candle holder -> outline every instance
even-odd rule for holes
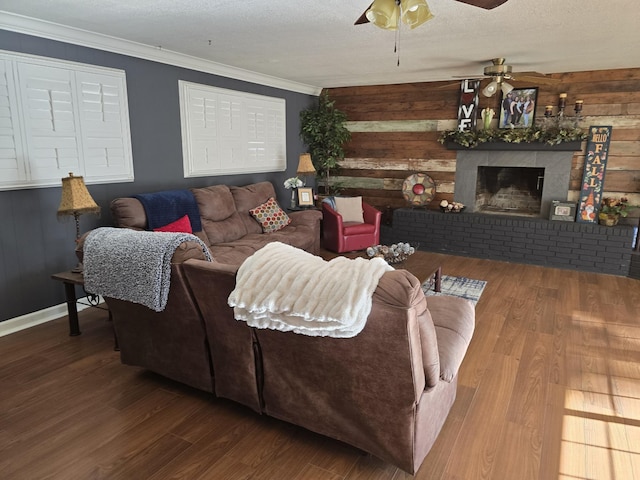
[[[566,116],[565,112],[567,104],[567,93],[560,93],[557,106],[558,110],[556,115],[554,115],[554,105],[545,105],[544,116],[542,120],[542,127],[546,129],[553,128],[578,128],[582,118],[583,100],[576,100],[574,108],[575,116],[571,117]]]

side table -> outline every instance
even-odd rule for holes
[[[76,296],[75,287],[77,285],[84,287],[84,279],[83,274],[70,271],[66,271],[51,275],[52,279],[62,282],[64,285],[68,313],[69,331],[69,336],[77,336],[81,334],[79,324],[77,306],[78,300]],[[90,301],[89,306],[99,308],[97,304]],[[91,293],[87,295],[91,297]]]

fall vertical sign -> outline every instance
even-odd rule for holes
[[[590,126],[589,131],[586,152],[583,178],[581,188],[577,218],[576,221],[584,223],[596,223],[599,210],[601,205],[608,152],[612,128],[611,126]]]

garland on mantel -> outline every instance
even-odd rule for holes
[[[587,136],[586,132],[577,127],[558,127],[542,128],[538,126],[534,126],[524,129],[500,129],[456,130],[448,130],[443,132],[438,140],[442,145],[449,141],[460,145],[464,147],[472,148],[482,143],[496,142],[515,143],[532,143],[537,142],[552,145],[557,145],[566,142],[580,141],[584,140]]]

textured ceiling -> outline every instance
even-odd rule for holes
[[[515,70],[547,73],[640,67],[640,10],[637,0],[511,0],[493,10],[485,10],[451,0],[427,0],[436,18],[413,30],[400,29],[398,41],[400,66],[395,52],[396,34],[369,24],[354,26],[354,22],[370,4],[371,0],[58,0],[1,0],[0,27],[11,30],[15,14],[114,37],[149,46],[163,52],[173,52],[313,87],[335,87],[448,80],[455,76],[478,76],[493,57],[505,57]]]

